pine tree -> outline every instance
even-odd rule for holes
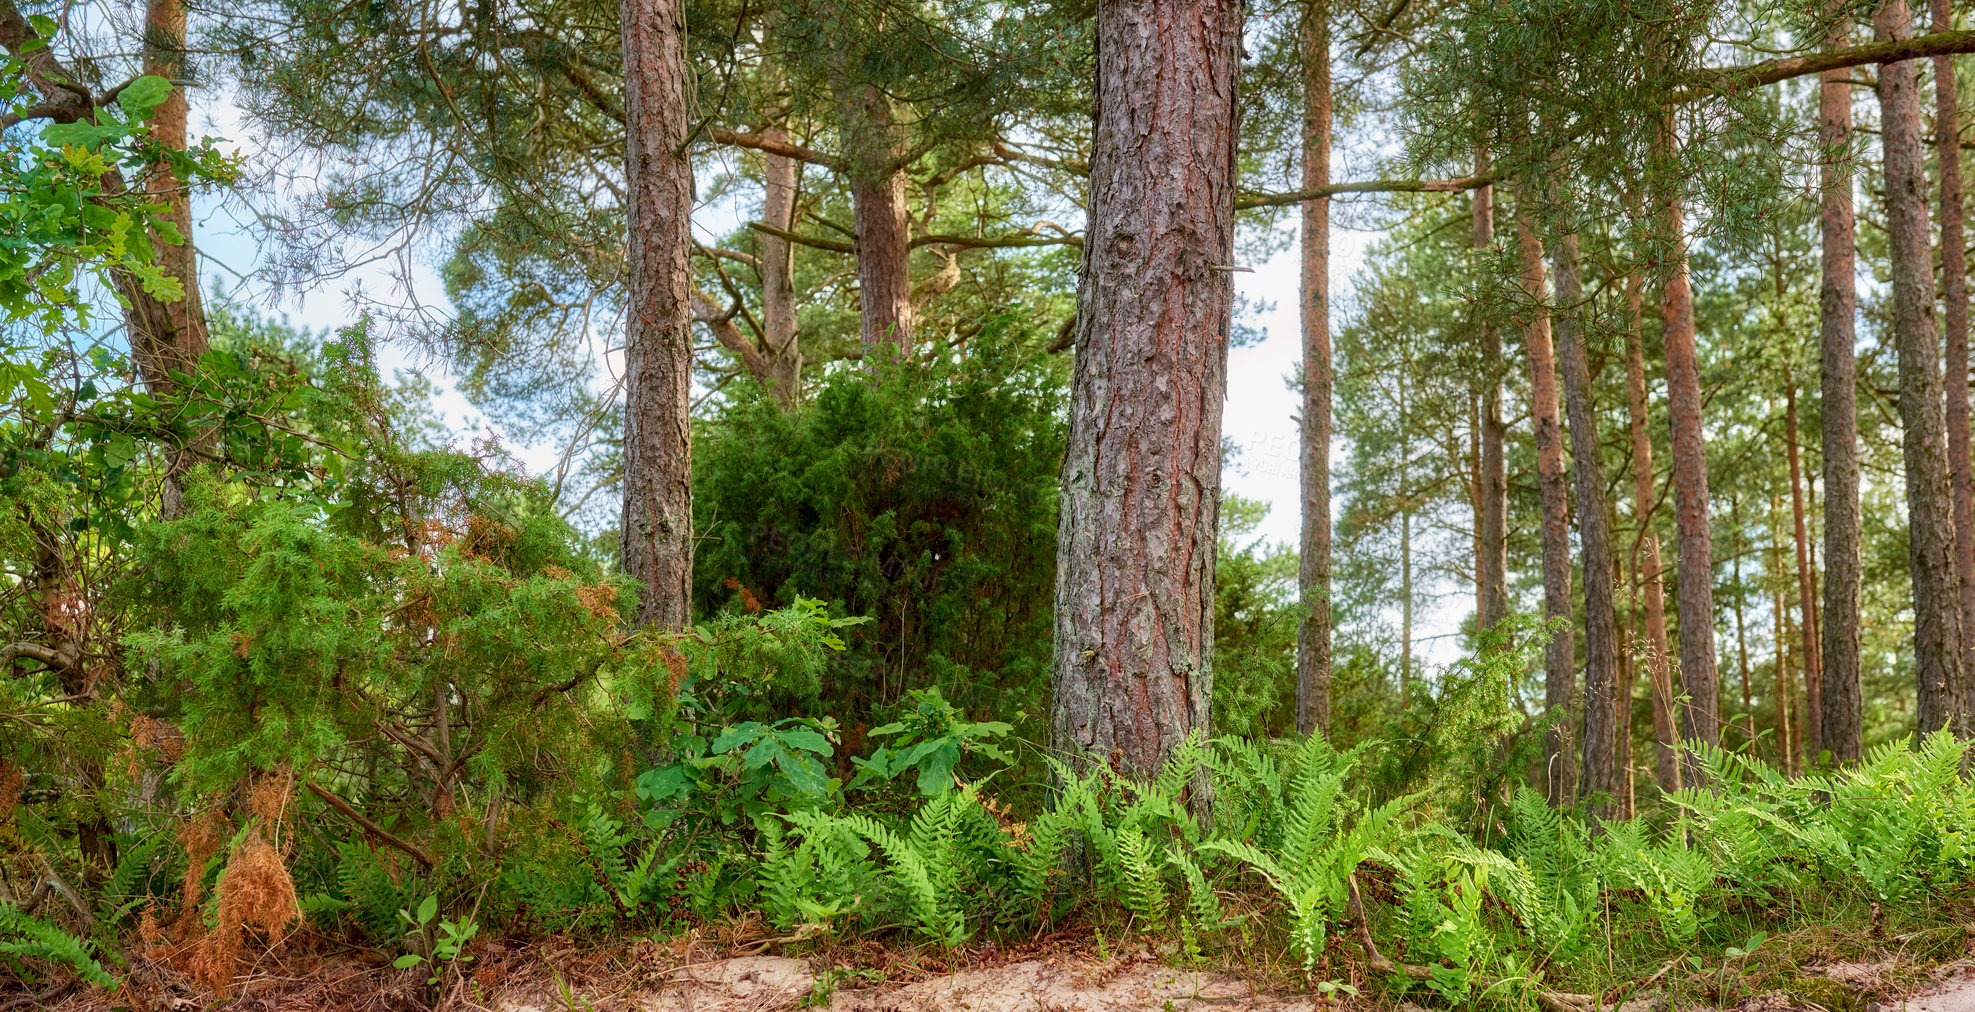
[[[1212,688],[1213,582],[1221,459],[1221,422],[1230,316],[1241,5],[1237,0],[1188,0],[1182,11],[1156,0],[1103,0],[1097,11],[1097,99],[1091,161],[1091,189],[1059,537],[1055,651],[1054,744],[1087,763],[1118,754],[1126,773],[1149,778],[1190,731],[1206,727]]]

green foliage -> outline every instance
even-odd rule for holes
[[[113,271],[133,277],[147,293],[166,302],[184,298],[181,282],[159,269],[154,241],[180,246],[186,239],[149,194],[127,187],[121,173],[164,159],[181,180],[198,183],[231,180],[238,167],[207,143],[182,152],[160,147],[145,131],[146,121],[173,91],[170,80],[145,74],[122,86],[115,103],[95,109],[95,121],[52,122],[35,135],[12,129],[0,134],[0,297],[0,311],[9,323],[26,323],[49,336],[68,326],[86,327],[92,324],[92,309],[82,292],[91,280],[108,283]],[[15,116],[36,103],[26,55],[0,54],[0,114]],[[0,392],[43,398],[50,396],[38,373],[20,365],[0,370]],[[58,29],[50,18],[35,14],[28,54],[43,51]]]
[[[1347,827],[1340,811],[1339,798],[1353,761],[1336,763],[1305,761],[1291,779],[1275,830],[1280,842],[1267,851],[1244,839],[1218,839],[1205,842],[1201,849],[1233,858],[1255,869],[1289,905],[1293,946],[1309,974],[1324,951],[1328,923],[1342,907],[1350,878],[1412,798],[1396,799],[1368,812]]]
[[[1290,545],[1266,543],[1252,535],[1268,512],[1268,505],[1226,494],[1221,501],[1221,526],[1215,574],[1215,613],[1213,725],[1221,734],[1268,738],[1294,733],[1295,649],[1303,611],[1298,602],[1298,553]]]
[[[877,363],[827,374],[808,404],[788,412],[758,391],[744,390],[720,407],[696,440],[694,504],[702,545],[696,557],[694,592],[702,612],[715,613],[731,601],[747,609],[812,597],[827,601],[836,614],[868,616],[874,621],[845,631],[848,647],[822,674],[818,704],[848,727],[883,724],[879,715],[912,688],[934,687],[964,711],[1006,713],[1006,699],[1041,700],[1047,681],[1064,372],[1004,321],[992,320],[956,354],[921,361]],[[1029,723],[1023,734],[1041,738],[1040,727]]]
[[[37,968],[51,964],[76,975],[99,987],[114,988],[117,982],[115,977],[105,970],[93,952],[93,945],[64,931],[56,926],[23,913],[11,903],[0,903],[0,965],[9,964],[17,968]]]
[[[917,771],[917,793],[931,796],[953,789],[957,777],[954,771],[964,756],[972,753],[1008,766],[1014,760],[993,741],[1011,732],[1012,725],[998,721],[972,722],[943,698],[937,687],[907,691],[902,718],[868,731],[872,737],[892,737],[891,743],[876,750],[869,759],[855,758],[851,760],[861,771],[849,786],[854,788],[869,782],[886,782],[908,771]]]

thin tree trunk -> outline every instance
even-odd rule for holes
[[[1410,446],[1401,446],[1400,453],[1397,493],[1400,515],[1401,607],[1400,700],[1404,700],[1409,692],[1411,683],[1414,613],[1415,608],[1412,548],[1412,512],[1410,480]],[[1410,431],[1407,380],[1413,363],[1407,361],[1402,363],[1397,375],[1398,419],[1401,431]]]
[[[1786,400],[1785,433],[1791,484],[1794,540],[1806,698],[1806,714],[1812,715],[1800,723],[1806,762],[1815,763],[1823,748],[1820,721],[1814,716],[1821,713],[1822,676],[1815,607],[1816,590],[1809,545],[1795,382],[1791,371],[1786,364],[1784,375]]]
[[[909,263],[910,239],[905,173],[897,163],[903,147],[891,99],[873,84],[847,85],[838,101],[845,125],[846,143],[844,165],[851,195],[862,340],[867,350],[887,345],[902,356],[912,345],[912,307]]]
[[[1097,16],[1097,85],[1089,213],[1062,493],[1055,617],[1053,736],[1055,748],[1089,763],[1117,760],[1129,776],[1152,776],[1189,732],[1207,729],[1212,675],[1214,576],[1221,461],[1221,426],[1232,301],[1229,261],[1233,236],[1241,4],[1236,0],[1197,0],[1183,5],[1149,0],[1116,0],[1099,5]]]
[[[791,407],[799,400],[802,363],[793,280],[793,243],[771,234],[762,235],[762,316],[764,355],[767,363],[769,392],[784,407]],[[764,221],[777,229],[793,231],[799,164],[795,158],[769,153],[764,155]],[[780,127],[767,127],[762,132],[769,140],[788,141]]]
[[[1749,714],[1744,732],[1747,740],[1752,744],[1756,738],[1751,695],[1751,676],[1747,643],[1745,614],[1746,600],[1746,588],[1743,582],[1741,566],[1743,552],[1738,550],[1731,554],[1731,576],[1734,589],[1733,608],[1743,713]],[[1739,498],[1731,498],[1731,515],[1735,530],[1740,536],[1745,529],[1739,511]],[[1779,742],[1787,740],[1787,735],[1779,736]]]
[[[1631,647],[1637,642],[1640,625],[1639,594],[1636,579],[1628,580],[1621,559],[1614,553],[1613,585],[1628,587],[1627,609],[1620,632],[1622,644],[1627,645],[1619,654],[1620,685],[1615,699],[1617,736],[1615,763],[1622,778],[1619,818],[1631,819],[1636,814],[1636,782],[1633,747],[1633,701],[1637,675],[1636,650]],[[1615,509],[1610,516],[1609,530],[1618,529]]]
[[[1480,631],[1492,630],[1508,618],[1507,563],[1507,486],[1505,452],[1506,426],[1502,416],[1501,365],[1503,358],[1499,328],[1483,311],[1478,323],[1482,381],[1480,554],[1477,565],[1481,606],[1477,626]],[[1477,187],[1471,194],[1471,224],[1475,249],[1486,250],[1494,244],[1492,186]],[[1477,148],[1475,162],[1477,176],[1491,171],[1486,148]]]
[[[1775,702],[1779,732],[1780,765],[1786,775],[1794,777],[1801,772],[1802,744],[1801,723],[1796,719],[1794,686],[1789,648],[1788,610],[1784,588],[1788,581],[1785,575],[1784,550],[1781,539],[1781,505],[1778,497],[1772,497],[1770,524],[1772,535],[1772,607],[1774,622],[1775,658],[1774,662]]]
[[[1823,684],[1821,695],[1820,740],[1838,762],[1857,761],[1862,755],[1862,711],[1860,611],[1862,602],[1862,528],[1855,383],[1855,216],[1849,151],[1852,121],[1850,72],[1836,69],[1820,75],[1819,145],[1826,155],[1820,167],[1821,190],[1820,209],[1821,263],[1820,320],[1822,464],[1825,493],[1824,532],[1825,578],[1821,649]],[[1843,48],[1849,29],[1842,20],[1833,27],[1826,48]]]
[[[1946,422],[1955,525],[1957,587],[1962,635],[1960,668],[1963,681],[1959,712],[1965,723],[1975,716],[1975,630],[1975,460],[1971,460],[1970,427],[1968,319],[1969,301],[1966,261],[1958,95],[1953,57],[1934,58],[1936,97],[1935,135],[1939,182],[1942,293],[1944,310]],[[1950,0],[1931,0],[1933,31],[1947,31],[1953,27]],[[1963,733],[1975,729],[1964,723]]]
[[[1332,545],[1329,460],[1332,426],[1332,358],[1328,315],[1329,198],[1322,197],[1302,203],[1301,279],[1300,304],[1303,342],[1301,480],[1302,504],[1299,574],[1300,595],[1305,610],[1298,634],[1296,720],[1300,733],[1328,733],[1330,722]],[[1302,183],[1306,189],[1328,185],[1332,113],[1327,0],[1319,0],[1305,9],[1301,40],[1304,64],[1304,121],[1302,147]]]
[[[1585,795],[1601,792],[1614,799],[1607,811],[1620,804],[1623,740],[1627,736],[1618,710],[1618,658],[1620,651],[1612,576],[1614,569],[1607,501],[1588,363],[1576,314],[1583,299],[1577,235],[1568,233],[1559,240],[1554,259],[1560,310],[1555,317],[1555,329],[1570,436],[1582,567],[1584,574],[1585,641],[1584,712],[1581,791]]]
[[[1662,173],[1672,175],[1661,196],[1662,231],[1673,246],[1673,261],[1660,299],[1667,375],[1678,558],[1677,600],[1680,635],[1681,675],[1686,701],[1682,711],[1682,731],[1687,739],[1718,746],[1720,727],[1713,607],[1712,556],[1707,466],[1702,417],[1703,405],[1691,286],[1684,234],[1684,213],[1678,184],[1676,128],[1670,111],[1655,134],[1655,152]],[[1689,762],[1686,782],[1698,783],[1698,770]]]
[[[1626,300],[1628,311],[1627,352],[1627,387],[1634,487],[1634,515],[1639,526],[1634,570],[1643,601],[1643,622],[1656,752],[1657,779],[1663,793],[1678,790],[1683,782],[1674,717],[1674,702],[1659,545],[1650,528],[1656,500],[1654,493],[1654,454],[1650,433],[1642,335],[1642,275],[1634,273],[1627,279]]]
[[[1917,712],[1922,733],[1956,722],[1960,701],[1960,603],[1952,488],[1949,477],[1944,391],[1934,312],[1934,283],[1927,206],[1928,189],[1916,63],[1905,61],[1882,65],[1878,77],[1893,304],[1893,331],[1898,354],[1899,401],[1909,525],[1909,552],[1915,621],[1914,642]],[[1907,38],[1913,33],[1906,0],[1890,0],[1875,15],[1875,27],[1880,38]]]
[[[1516,236],[1524,290],[1532,308],[1523,329],[1531,383],[1531,419],[1536,443],[1545,619],[1562,623],[1551,633],[1545,651],[1545,780],[1552,805],[1571,803],[1577,796],[1578,763],[1574,743],[1578,701],[1575,677],[1575,643],[1571,626],[1572,606],[1569,515],[1558,386],[1542,246],[1534,228],[1534,209],[1527,194],[1517,194]]]
[[[1483,553],[1482,535],[1484,510],[1483,497],[1481,439],[1482,418],[1479,392],[1470,390],[1469,399],[1468,463],[1470,504],[1472,516],[1471,545],[1474,569],[1475,612],[1477,629],[1481,627],[1480,618],[1486,610],[1486,603],[1480,571],[1480,559]]]
[[[690,121],[686,103],[689,70],[684,46],[685,14],[682,0],[622,0],[626,122],[629,300],[626,314],[624,463],[621,555],[624,572],[643,586],[635,618],[638,625],[677,628],[689,622],[692,555],[690,408],[691,399],[690,216],[693,204],[693,176],[684,149]]]

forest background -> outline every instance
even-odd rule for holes
[[[948,950],[1058,924],[1148,936],[1193,960],[1261,945],[1321,984],[1351,923],[1361,968],[1437,1000],[1586,1005],[1668,951],[1750,954],[1779,922],[1890,908],[1928,933],[1970,868],[1975,798],[1959,775],[1975,692],[1975,466],[1970,450],[1958,56],[1975,50],[1949,7],[1662,5],[1388,6],[1157,4],[331,4],[306,0],[215,10],[156,3],[0,11],[8,74],[6,518],[3,965],[36,1001],[83,983],[227,991],[243,961],[308,936],[353,940],[439,1001],[459,1001],[487,934],[669,932],[752,924],[781,944],[880,936]],[[1229,358],[1263,339],[1235,308],[1234,278],[1294,252],[1298,414],[1255,460],[1229,441]],[[265,301],[379,272],[397,285],[332,334],[267,316]],[[1297,460],[1296,546],[1266,538],[1267,506],[1223,493],[1224,466],[1280,470]],[[202,199],[250,216],[255,276],[230,288],[200,256]],[[434,363],[502,438],[447,431],[428,382],[379,362]],[[1333,216],[1376,229],[1345,299],[1331,299]],[[235,104],[233,141],[196,141],[187,93]],[[1638,944],[1586,956],[1617,925]],[[550,449],[527,469],[502,443]]]

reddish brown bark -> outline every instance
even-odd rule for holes
[[[761,270],[762,290],[762,346],[768,374],[761,379],[779,403],[788,408],[799,400],[802,363],[793,281],[793,244],[781,237],[764,233],[762,240]],[[764,222],[785,231],[793,231],[799,161],[793,158],[772,153],[764,155]],[[782,140],[788,140],[781,128],[768,128],[763,134]]]
[[[1936,56],[1934,61],[1936,100],[1935,134],[1939,184],[1941,276],[1945,346],[1944,364],[1948,450],[1955,525],[1956,571],[1960,617],[1963,694],[1959,710],[1964,723],[1975,715],[1975,611],[1975,460],[1971,460],[1970,425],[1968,319],[1969,296],[1967,282],[1958,95],[1953,56]],[[1952,29],[1952,12],[1949,0],[1930,0],[1934,32]]]
[[[684,149],[689,124],[683,0],[620,0],[625,81],[629,300],[626,313],[624,471],[620,553],[623,571],[643,586],[636,614],[637,625],[675,628],[689,622],[693,543],[690,482],[691,293],[689,257],[693,178]]]
[[[1785,427],[1786,449],[1790,473],[1794,540],[1805,692],[1805,719],[1800,723],[1805,761],[1815,763],[1823,748],[1820,719],[1822,688],[1821,654],[1815,610],[1816,588],[1809,548],[1806,505],[1804,495],[1796,389],[1792,373],[1786,364],[1783,378],[1786,395]]]
[[[1241,3],[1237,0],[1106,0],[1096,12],[1097,88],[1088,222],[1059,529],[1053,716],[1054,747],[1082,761],[1115,761],[1130,776],[1151,776],[1190,731],[1207,729],[1212,678],[1213,594],[1221,455],[1220,439],[1233,289],[1227,268],[1233,240]]]
[[[1820,166],[1821,287],[1820,291],[1821,433],[1825,503],[1824,513],[1825,579],[1820,652],[1823,682],[1819,720],[1822,742],[1837,761],[1855,761],[1862,756],[1861,640],[1858,618],[1862,601],[1862,529],[1855,384],[1855,220],[1849,147],[1851,140],[1851,83],[1845,70],[1830,70],[1821,74],[1819,142],[1825,156]],[[1827,47],[1844,48],[1849,28],[1841,21],[1833,28]]]
[[[1500,363],[1503,359],[1499,328],[1483,309],[1478,324],[1481,370],[1480,503],[1479,532],[1480,552],[1476,565],[1480,606],[1477,630],[1490,630],[1508,618],[1507,565],[1507,489],[1505,451],[1506,426],[1502,414]],[[1471,196],[1471,223],[1474,248],[1486,250],[1494,243],[1493,186],[1476,187]],[[1476,149],[1476,176],[1484,176],[1491,171],[1486,149]]]
[[[1523,329],[1531,386],[1530,415],[1536,445],[1545,619],[1563,621],[1550,635],[1545,650],[1545,780],[1548,798],[1554,806],[1576,800],[1578,779],[1575,751],[1577,696],[1575,676],[1575,643],[1571,625],[1572,609],[1569,508],[1555,356],[1541,241],[1534,230],[1534,210],[1525,194],[1518,194],[1515,227],[1523,290],[1530,306]]]
[[[838,99],[845,127],[845,150],[842,161],[853,203],[853,231],[858,280],[861,332],[866,349],[886,344],[903,353],[912,343],[912,305],[909,263],[910,233],[906,199],[906,179],[901,164],[902,140],[890,98],[874,85],[850,85]]]
[[[1780,502],[1772,497],[1770,523],[1772,534],[1772,605],[1775,651],[1773,677],[1778,737],[1779,765],[1787,776],[1797,776],[1801,770],[1801,725],[1795,718],[1795,700],[1787,623],[1788,610],[1785,602],[1784,551],[1781,543]]]
[[[1952,489],[1949,477],[1944,391],[1934,312],[1934,280],[1927,208],[1928,189],[1916,64],[1908,61],[1882,66],[1878,78],[1893,305],[1893,329],[1898,361],[1899,399],[1909,527],[1909,553],[1914,609],[1914,649],[1918,723],[1924,733],[1955,723],[1960,706],[1960,602]],[[1881,39],[1907,38],[1913,30],[1906,0],[1890,0],[1875,14],[1875,29]]]
[[[1634,570],[1642,599],[1643,633],[1656,751],[1656,773],[1662,791],[1678,790],[1682,783],[1675,715],[1659,544],[1650,527],[1656,501],[1654,490],[1654,452],[1650,434],[1642,334],[1642,276],[1635,273],[1627,279],[1626,300],[1628,311],[1627,354],[1627,389],[1634,489],[1634,516],[1639,529],[1635,549]]]
[[[1332,365],[1328,307],[1329,200],[1326,196],[1302,203],[1301,276],[1300,304],[1303,345],[1302,383],[1303,393],[1300,468],[1302,503],[1299,585],[1305,612],[1298,634],[1296,717],[1298,731],[1329,733],[1330,717],[1331,651],[1331,533],[1329,456],[1332,431]],[[1328,5],[1319,1],[1306,9],[1301,32],[1304,66],[1304,118],[1301,183],[1307,190],[1328,184],[1332,119]]]
[[[1588,363],[1577,316],[1583,298],[1577,235],[1567,234],[1558,240],[1554,261],[1559,307],[1554,326],[1570,439],[1581,561],[1584,574],[1585,642],[1586,646],[1580,791],[1585,796],[1600,792],[1610,797],[1607,813],[1623,806],[1621,739],[1628,736],[1618,708],[1618,634],[1608,507]]]
[[[1677,607],[1680,633],[1681,680],[1685,691],[1681,732],[1688,739],[1718,746],[1720,729],[1712,581],[1712,553],[1707,466],[1702,418],[1703,404],[1690,277],[1684,236],[1684,212],[1677,182],[1678,135],[1670,113],[1654,135],[1654,152],[1663,172],[1677,174],[1660,193],[1662,229],[1674,252],[1660,300],[1667,377],[1678,559]],[[1685,780],[1694,784],[1698,771],[1690,763]]]

